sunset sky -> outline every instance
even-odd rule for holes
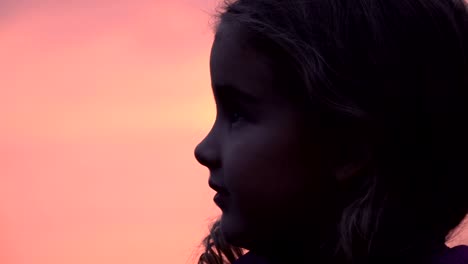
[[[1,0],[0,6],[0,264],[53,264],[194,263],[197,247],[208,230],[208,225],[220,212],[212,203],[213,192],[208,187],[208,170],[199,165],[193,157],[193,149],[209,130],[214,119],[215,110],[210,89],[208,61],[213,34],[211,26],[216,0],[82,0],[76,1],[54,0]]]
[[[2,0],[0,4],[0,127],[0,264],[115,263],[186,263],[206,232],[209,222],[220,212],[212,203],[213,192],[207,187],[208,171],[197,164],[193,156],[193,148],[209,130],[214,117],[214,106],[210,89],[208,65],[212,36],[210,13],[214,13],[215,1],[143,1],[139,0],[109,1],[66,1]]]

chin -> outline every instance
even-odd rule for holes
[[[252,246],[252,239],[249,239],[248,233],[244,227],[243,222],[232,218],[227,215],[223,214],[221,218],[220,226],[221,232],[226,242],[231,245],[237,247],[250,250]]]
[[[244,247],[243,238],[243,233],[239,221],[236,221],[224,213],[223,214],[221,218],[220,226],[221,232],[223,236],[227,243],[237,247]]]

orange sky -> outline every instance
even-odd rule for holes
[[[213,11],[214,1],[11,1],[0,2],[0,70],[2,77],[0,94],[0,264],[107,263],[186,263],[206,231],[209,219],[220,213],[212,203],[212,193],[207,185],[208,171],[197,164],[193,156],[193,148],[209,129],[215,114],[209,84],[208,58],[212,35],[208,13]]]
[[[191,255],[207,230],[207,224],[220,212],[212,203],[213,192],[207,186],[208,171],[197,164],[193,156],[193,149],[210,128],[214,117],[214,109],[209,82],[208,60],[212,36],[209,13],[213,12],[216,0],[179,0],[175,1],[149,0],[84,0],[76,1],[2,0],[0,4],[0,69],[1,76],[0,99],[0,216],[0,263],[4,264],[183,263],[195,263]]]

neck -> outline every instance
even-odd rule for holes
[[[335,244],[331,242],[320,246],[319,245],[305,242],[298,243],[298,241],[289,241],[289,243],[282,243],[282,246],[278,246],[265,248],[257,248],[249,250],[254,254],[261,257],[266,260],[268,264],[299,264],[336,263],[336,264],[349,263],[345,260],[344,256],[335,254],[334,249]],[[388,260],[394,258],[393,263],[411,264],[418,263],[429,263],[432,257],[447,249],[447,247],[444,243],[440,244],[425,244],[423,243],[399,252],[382,252],[383,255],[378,254],[367,259],[366,263],[387,263]]]
[[[336,243],[331,241],[325,243],[319,244],[311,239],[301,239],[297,237],[293,239],[282,239],[282,243],[273,243],[267,247],[259,248],[254,248],[250,250],[253,254],[258,255],[266,259],[269,264],[310,264],[312,259],[314,263],[340,263],[334,255],[334,251]],[[309,238],[312,236],[303,235],[304,238]]]

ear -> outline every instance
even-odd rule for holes
[[[362,162],[356,163],[358,162],[353,162],[355,163],[350,163],[341,167],[336,169],[335,172],[335,176],[336,180],[340,183],[346,183],[353,180],[363,174],[361,172],[366,168],[367,163]]]
[[[363,141],[355,141],[340,147],[337,151],[338,154],[338,158],[333,170],[333,172],[338,183],[345,185],[350,182],[353,182],[362,176],[365,170],[370,167],[373,154],[372,149],[368,143]]]

